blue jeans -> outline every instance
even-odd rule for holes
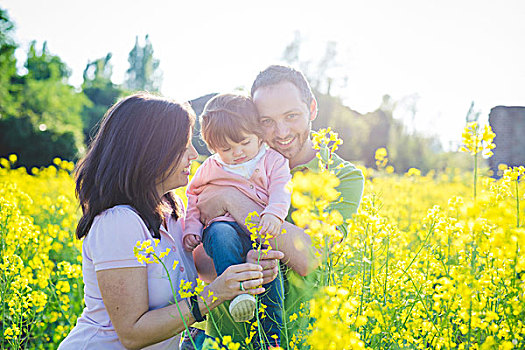
[[[203,245],[206,252],[214,261],[215,269],[218,275],[222,274],[229,266],[246,262],[246,255],[252,247],[252,243],[249,237],[237,223],[222,221],[213,223],[206,228],[203,233]],[[259,299],[266,307],[266,317],[261,319],[262,326],[268,340],[271,345],[275,345],[275,341],[271,336],[276,334],[279,344],[282,324],[283,295],[280,278],[276,278],[270,283],[263,285],[265,292],[260,295]]]

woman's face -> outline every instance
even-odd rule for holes
[[[191,134],[190,137],[190,141],[179,163],[174,166],[167,178],[166,178],[157,185],[157,188],[160,196],[164,195],[167,192],[180,187],[188,185],[188,178],[190,171],[191,162],[197,158],[198,154],[196,150],[191,143]]]

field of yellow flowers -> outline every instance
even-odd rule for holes
[[[289,343],[280,345],[285,349],[425,349],[525,349],[525,238],[523,202],[525,187],[519,180],[524,174],[525,168],[501,168],[501,180],[479,175],[476,162],[476,191],[474,195],[473,175],[449,169],[441,173],[431,172],[423,176],[416,168],[401,176],[390,173],[386,151],[380,150],[377,155],[379,170],[363,169],[366,175],[365,194],[359,211],[348,224],[348,235],[330,228],[341,223],[338,215],[324,211],[323,197],[328,191],[320,186],[301,187],[300,183],[321,184],[320,177],[293,182],[294,192],[303,194],[295,199],[311,217],[307,228],[321,252],[324,287],[299,315],[286,315],[288,323],[307,317],[312,321],[309,327],[289,337]],[[41,169],[14,169],[16,155],[0,160],[0,295],[2,306],[1,348],[55,349],[74,325],[83,308],[83,294],[80,243],[73,238],[79,213],[72,176],[73,164],[56,158],[52,166]]]

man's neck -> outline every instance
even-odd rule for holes
[[[313,148],[313,143],[311,139],[309,138],[305,143],[302,150],[293,158],[289,160],[291,170],[292,169],[298,166],[309,163],[311,160],[315,158],[317,152],[318,151]]]

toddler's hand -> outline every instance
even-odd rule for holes
[[[183,241],[184,249],[188,251],[193,251],[201,242],[201,240],[199,236],[194,234],[189,234],[183,238]]]
[[[274,215],[272,214],[263,214],[263,215],[260,220],[259,225],[261,229],[260,231],[261,235],[268,233],[269,233],[273,236],[277,236],[280,232],[281,227],[282,223],[280,219]]]

